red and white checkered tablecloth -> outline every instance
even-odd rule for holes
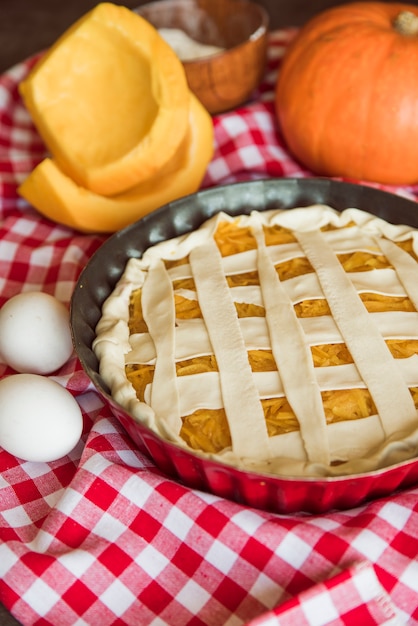
[[[53,377],[75,395],[85,416],[82,441],[69,456],[50,464],[21,462],[0,448],[0,600],[22,624],[41,626],[143,626],[241,626],[341,626],[418,624],[418,486],[351,510],[314,516],[305,514],[281,515],[250,509],[230,501],[185,487],[162,475],[148,458],[140,454],[91,386],[75,356]],[[0,305],[13,295],[24,290],[43,290],[68,303],[79,272],[105,238],[81,234],[47,221],[17,196],[16,187],[46,152],[17,93],[17,86],[35,60],[30,59],[0,76]],[[274,116],[273,89],[283,50],[295,31],[289,29],[271,34],[268,66],[263,84],[251,104],[214,118],[216,150],[202,186],[266,177],[301,176],[308,174],[287,153]],[[417,200],[418,186],[391,190]],[[13,373],[1,365],[0,376]]]

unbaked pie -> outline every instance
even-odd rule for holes
[[[355,208],[339,212],[320,204],[304,208],[259,212],[233,217],[221,212],[190,233],[148,248],[141,259],[131,258],[113,292],[104,303],[93,346],[100,363],[100,372],[114,399],[136,419],[172,442],[241,468],[284,475],[330,476],[360,473],[391,465],[418,454],[418,294],[417,231],[408,226],[395,226]]]

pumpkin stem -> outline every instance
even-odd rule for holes
[[[413,36],[418,34],[418,16],[410,11],[401,11],[395,19],[394,22],[394,28],[401,34],[407,36]]]

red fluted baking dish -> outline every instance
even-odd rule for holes
[[[282,513],[292,513],[298,511],[321,513],[334,509],[345,509],[357,506],[367,500],[389,495],[396,490],[410,486],[418,481],[418,458],[391,467],[363,474],[339,477],[314,478],[288,477],[240,470],[219,462],[206,459],[193,452],[166,441],[145,426],[139,424],[120,406],[116,404],[100,376],[97,359],[92,349],[96,325],[101,315],[102,304],[113,289],[130,257],[140,257],[146,248],[163,240],[175,237],[195,229],[204,221],[221,210],[233,215],[275,208],[285,209],[317,203],[327,204],[338,210],[354,207],[370,212],[392,223],[407,224],[418,228],[418,206],[414,201],[370,187],[318,178],[295,179],[285,178],[239,183],[207,189],[164,206],[130,226],[112,235],[95,253],[81,274],[72,296],[71,309],[71,324],[74,346],[83,368],[97,389],[138,447],[148,455],[163,472],[192,488],[197,488],[255,507]]]

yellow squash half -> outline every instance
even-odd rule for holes
[[[109,197],[99,195],[77,184],[61,170],[58,164],[52,159],[46,159],[37,166],[19,188],[19,193],[42,214],[52,220],[85,232],[113,232],[133,222],[162,205],[197,190],[203,177],[213,151],[213,126],[211,117],[196,98],[191,93],[188,120],[188,131],[174,157],[162,171],[128,191]]]
[[[79,20],[58,39],[20,86],[21,95],[41,136],[62,172],[84,188],[101,195],[112,195],[123,192],[151,178],[173,158],[188,132],[190,97],[183,66],[173,51],[154,28],[146,20],[127,8],[109,3],[101,3]]]

